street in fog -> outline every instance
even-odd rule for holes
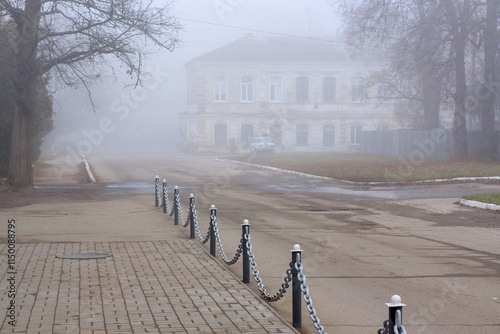
[[[156,174],[168,181],[171,199],[174,185],[180,186],[182,209],[187,213],[189,193],[195,194],[199,224],[203,235],[208,227],[210,204],[216,204],[218,225],[224,249],[229,258],[234,253],[241,237],[241,224],[245,218],[250,221],[253,250],[263,282],[270,293],[274,293],[281,285],[290,259],[290,251],[297,242],[303,249],[304,270],[314,304],[321,322],[329,333],[374,332],[387,316],[387,308],[384,303],[389,302],[392,295],[399,294],[406,305],[404,309],[404,325],[409,333],[468,333],[473,327],[482,332],[494,332],[498,327],[498,304],[500,252],[498,246],[499,231],[497,214],[489,211],[469,208],[457,204],[459,197],[445,198],[441,189],[438,198],[398,200],[349,195],[328,192],[329,182],[312,180],[302,177],[246,167],[227,162],[220,162],[209,156],[188,156],[162,150],[152,154],[111,156],[107,155],[94,155],[90,162],[103,190],[107,195],[122,196],[133,193],[134,182],[141,185],[135,191],[144,193],[144,184],[151,183],[151,206],[153,202],[152,184]],[[287,319],[291,319],[291,295],[286,295],[284,299],[272,305]],[[304,333],[314,333],[313,328],[304,308]],[[241,265],[237,263],[231,271],[241,280]],[[415,191],[424,195],[426,186],[414,186]],[[460,189],[472,189],[480,185],[462,184]],[[130,186],[128,190],[116,190],[119,184]],[[252,278],[252,290],[259,292]],[[444,186],[440,189],[456,188],[456,185]],[[181,227],[165,226],[166,230]]]

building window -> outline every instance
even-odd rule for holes
[[[296,126],[296,145],[299,146],[307,146],[308,144],[308,125],[304,124],[300,124]]]
[[[219,146],[227,146],[227,125],[225,124],[216,124],[214,127],[214,145]]]
[[[350,139],[350,143],[353,145],[359,145],[361,136],[362,126],[360,125],[352,125],[351,128]]]
[[[228,78],[219,76],[214,78],[214,101],[220,102],[224,102],[227,101],[227,79]]]
[[[270,101],[273,102],[282,102],[283,100],[283,86],[282,79],[283,78],[274,76],[275,77],[270,77],[269,81],[270,83]]]
[[[335,126],[333,125],[324,125],[323,128],[323,146],[334,146],[335,144]]]
[[[275,123],[270,126],[270,135],[272,139],[274,144],[277,146],[282,146],[282,125],[277,123]]]
[[[252,102],[253,100],[253,78],[249,76],[246,76],[241,78],[241,101],[244,102]]]
[[[365,98],[365,89],[363,81],[363,79],[358,77],[356,77],[351,79],[351,101],[356,103],[360,103],[364,102]]]
[[[377,87],[378,92],[377,97],[378,95],[379,102],[383,103],[387,103],[389,98],[390,98],[390,88],[388,84],[378,84]]]
[[[323,78],[323,102],[326,103],[332,103],[336,101],[336,78],[334,77],[327,77]]]
[[[310,78],[302,76],[304,77],[297,77],[296,82],[296,101],[299,103],[308,102],[309,98],[309,79]]]
[[[250,124],[243,124],[241,127],[241,143],[245,143],[250,144],[254,135],[254,126]]]

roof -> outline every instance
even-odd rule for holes
[[[249,34],[244,37],[239,39],[198,57],[191,61],[208,61],[212,62],[243,61],[247,62],[252,61],[278,62],[285,61],[312,62],[345,62],[349,61],[349,56],[345,49],[338,46],[338,44],[325,38],[325,39],[306,37],[290,37],[286,36],[276,37],[257,38]]]

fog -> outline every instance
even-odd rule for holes
[[[325,0],[195,0],[180,0],[173,3],[173,11],[185,28],[180,33],[180,45],[172,52],[164,50],[144,61],[144,67],[152,74],[145,78],[145,86],[134,89],[129,86],[135,82],[123,74],[123,69],[117,64],[112,73],[102,73],[101,80],[87,87],[68,88],[59,82],[54,82],[51,87],[55,92],[54,99],[54,131],[45,138],[43,150],[48,153],[81,154],[89,156],[93,153],[100,151],[177,147],[179,143],[179,128],[177,114],[186,110],[187,86],[185,64],[194,58],[244,36],[249,33],[256,35],[327,35],[338,34],[340,25],[332,7],[327,6]]]

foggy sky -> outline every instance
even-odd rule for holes
[[[184,65],[194,58],[250,33],[266,36],[274,33],[294,35],[327,35],[339,34],[340,24],[332,8],[327,6],[325,0],[178,0],[173,3],[174,7],[173,11],[185,28],[180,33],[180,45],[172,52],[163,50],[143,63],[154,75],[146,80],[146,88],[134,90],[123,88],[124,83],[133,83],[127,76],[119,74],[117,79],[107,79],[91,86],[91,92],[97,108],[94,113],[83,86],[77,89],[59,89],[55,96],[54,111],[55,131],[46,138],[44,148],[51,153],[55,150],[61,150],[65,141],[74,141],[87,136],[93,143],[93,150],[89,148],[88,153],[120,143],[128,147],[148,145],[154,146],[163,143],[176,145],[178,141],[178,129],[177,114],[185,110],[187,84]],[[118,67],[114,70],[120,74],[123,69]]]

